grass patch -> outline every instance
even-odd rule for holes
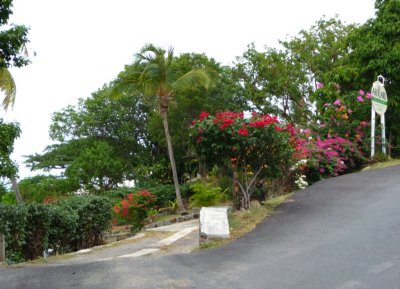
[[[368,166],[363,169],[362,170],[362,171],[378,169],[400,165],[400,159],[391,159],[389,160],[384,162],[380,162],[372,164]]]
[[[233,212],[228,214],[229,223],[230,227],[230,239],[214,240],[205,243],[201,245],[201,249],[207,249],[214,248],[227,243],[251,231],[262,221],[273,212],[276,207],[290,197],[293,194],[288,194],[280,196],[269,199],[262,203],[259,208],[252,208],[246,211],[239,211]]]

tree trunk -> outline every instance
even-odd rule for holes
[[[167,114],[167,108],[160,106],[160,112],[163,123],[166,138],[167,142],[168,153],[170,161],[172,171],[173,175],[173,179],[175,187],[177,203],[179,208],[179,213],[183,214],[187,213],[186,209],[184,206],[181,195],[177,173],[174,155],[172,145],[171,137],[169,131],[168,121]]]
[[[15,176],[13,176],[12,178],[11,176],[11,180],[13,191],[15,192],[16,200],[18,204],[22,204],[23,202],[22,197],[20,193],[19,187]]]
[[[233,178],[233,199],[234,207],[239,210],[241,207],[241,195],[240,191],[238,175],[237,168],[237,164],[234,162],[232,162]]]

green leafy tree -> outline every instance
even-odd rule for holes
[[[170,162],[179,210],[182,212],[186,211],[182,201],[175,161],[168,121],[168,112],[170,108],[171,99],[181,92],[196,86],[207,88],[211,86],[212,82],[211,71],[203,68],[195,68],[188,72],[182,75],[177,74],[173,66],[174,56],[172,48],[167,51],[151,44],[144,46],[137,55],[135,63],[129,68],[119,75],[117,82],[122,90],[128,91],[134,87],[140,87],[144,96],[153,98],[157,103],[164,129],[167,144],[168,154]]]
[[[270,113],[278,115],[291,122],[306,122],[309,113],[309,110],[305,96],[309,95],[310,87],[304,65],[297,58],[293,57],[285,51],[279,51],[268,47],[265,52],[260,52],[256,50],[254,44],[250,44],[242,57],[238,57],[234,69],[233,74],[237,87],[236,93],[243,95],[246,100],[250,102],[253,109],[263,113]]]
[[[225,66],[221,66],[219,63],[203,54],[191,53],[185,53],[175,57],[172,63],[173,69],[177,75],[183,75],[189,72],[193,69],[211,69],[216,72],[219,76],[215,85],[206,90],[204,87],[195,86],[176,94],[170,103],[168,114],[168,122],[170,130],[179,182],[182,183],[196,176],[197,170],[197,164],[195,156],[187,140],[189,139],[189,132],[187,128],[191,125],[192,120],[198,116],[201,111],[208,111],[212,113],[225,110],[246,110],[247,106],[243,97],[238,96],[233,92],[235,88],[232,77],[232,68]],[[171,183],[172,177],[172,172],[170,168],[168,157],[168,152],[162,120],[159,113],[155,112],[149,114],[149,135],[153,145],[153,155],[154,161],[149,164],[147,168],[149,179],[161,183]]]
[[[25,202],[43,202],[45,198],[51,196],[51,197],[64,196],[70,193],[74,192],[79,189],[79,183],[71,179],[66,178],[57,176],[53,176],[37,175],[37,176],[25,178],[19,182],[19,186],[21,194]]]
[[[105,190],[116,187],[120,182],[137,178],[139,164],[143,162],[150,162],[149,152],[151,148],[148,139],[146,127],[147,123],[147,107],[134,95],[125,95],[116,100],[109,99],[108,91],[109,87],[105,87],[85,100],[81,99],[76,107],[70,106],[53,114],[53,121],[50,128],[50,137],[59,143],[47,147],[44,153],[28,156],[26,163],[34,170],[43,169],[49,171],[53,169],[63,170],[65,176],[72,180],[77,180],[88,190]]]
[[[6,0],[0,2],[0,81],[0,89],[5,95],[2,105],[5,110],[14,104],[16,92],[16,88],[14,80],[8,69],[13,66],[16,67],[21,67],[27,65],[29,61],[26,54],[26,50],[25,46],[28,42],[28,28],[22,25],[8,25],[9,18],[12,13],[12,0]]]
[[[398,124],[400,120],[400,67],[398,64],[400,61],[400,47],[399,42],[400,20],[400,2],[393,0],[376,0],[375,5],[376,11],[375,18],[370,19],[365,23],[352,32],[350,39],[351,47],[351,53],[347,59],[347,66],[356,70],[358,74],[354,81],[359,87],[370,89],[373,83],[381,73],[386,79],[385,86],[388,96],[388,109],[386,113],[387,131],[392,144],[395,148],[395,154],[399,155],[400,149],[400,128]]]
[[[16,86],[13,78],[9,70],[10,67],[21,67],[27,65],[29,62],[26,51],[28,28],[22,25],[7,25],[9,18],[12,13],[12,0],[6,0],[0,2],[0,91],[5,95],[1,106],[6,110],[15,103]],[[14,170],[14,174],[6,176],[11,179],[11,180],[18,202],[22,202],[22,200],[17,183],[16,177],[17,171],[16,166],[12,164],[12,163],[8,156],[3,155],[4,167],[0,168],[0,170],[7,171],[7,174]],[[0,123],[0,125],[6,125],[0,130],[7,131],[10,126],[7,129],[7,124]],[[6,139],[5,144],[6,148],[9,144]],[[15,137],[20,134],[19,128],[17,128],[18,132]],[[11,124],[11,126],[15,126],[15,124]],[[11,141],[13,142],[15,138]]]
[[[332,82],[344,84],[350,82],[355,76],[355,70],[343,65],[343,61],[347,55],[351,52],[349,41],[349,34],[355,29],[355,25],[346,25],[341,20],[337,18],[322,18],[315,23],[309,30],[301,30],[298,35],[280,43],[285,47],[287,52],[293,58],[301,62],[309,81],[315,86],[317,82],[327,83]]]
[[[18,170],[17,166],[10,158],[11,153],[13,152],[15,139],[19,137],[21,132],[18,124],[14,123],[4,123],[2,119],[0,119],[0,140],[1,138],[0,147],[0,177],[12,178],[16,175]]]

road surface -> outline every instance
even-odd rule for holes
[[[322,181],[310,187],[296,193],[292,199],[279,207],[276,212],[249,234],[223,247],[187,254],[144,256],[66,265],[40,265],[0,269],[0,289],[33,289],[94,288],[98,289],[153,288],[169,288],[290,289],[400,289],[400,166],[384,169],[351,174]]]

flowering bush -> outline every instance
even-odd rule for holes
[[[370,109],[370,104],[371,94],[361,90],[355,93],[344,96],[340,96],[340,86],[336,84],[331,84],[325,85],[318,82],[316,93],[316,98],[317,115],[315,123],[310,125],[310,129],[302,130],[297,131],[293,142],[297,152],[295,156],[298,160],[303,159],[307,161],[299,167],[302,173],[304,173],[309,181],[315,181],[325,177],[338,175],[349,172],[362,166],[366,160],[365,156],[368,152],[369,148],[368,136],[369,124],[366,120]]]
[[[368,120],[370,114],[372,94],[368,92],[366,93],[362,90],[342,96],[340,93],[340,86],[336,84],[330,84],[328,85],[322,86],[322,88],[316,90],[316,98],[317,116],[312,129],[318,133],[321,138],[329,138],[333,136],[339,136],[349,140],[352,142],[356,142],[358,146],[362,146],[363,151],[367,151],[369,146],[364,146],[367,142],[365,141],[368,134],[369,126]]]
[[[249,118],[245,118],[243,112],[236,112],[226,111],[210,115],[205,112],[201,113],[198,120],[192,122],[191,135],[195,150],[201,162],[211,167],[217,165],[225,168],[225,171],[230,172],[235,186],[240,193],[234,195],[234,199],[237,207],[248,208],[250,203],[250,198],[256,186],[262,178],[269,177],[277,177],[281,172],[282,164],[290,161],[293,150],[289,143],[289,138],[292,131],[290,126],[285,126],[280,124],[276,116],[253,114]]]
[[[301,152],[302,156],[306,161],[299,166],[301,172],[305,175],[309,181],[316,181],[324,177],[335,176],[345,173],[360,167],[364,163],[365,159],[363,153],[359,149],[355,143],[341,137],[336,136],[323,140],[319,139],[299,142],[300,148],[297,150]]]
[[[143,226],[143,222],[148,216],[148,212],[151,211],[153,212],[155,208],[156,200],[155,196],[147,190],[142,190],[135,193],[131,193],[125,196],[121,201],[114,205],[113,209],[116,218],[114,222],[119,222],[116,220],[121,219],[127,223],[132,225],[132,229],[135,230],[139,229]]]

